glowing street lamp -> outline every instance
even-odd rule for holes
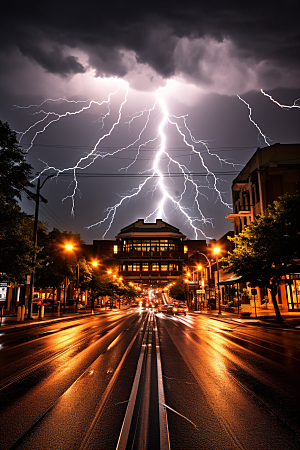
[[[220,316],[221,312],[221,301],[220,296],[219,279],[219,269],[218,254],[220,253],[220,249],[219,247],[215,247],[213,250],[214,253],[216,257],[217,269],[218,291],[218,303],[219,309],[218,313]]]
[[[79,264],[79,260],[76,267],[76,273],[77,277],[76,286],[77,291],[76,298],[75,308],[75,312],[77,312],[78,304],[79,293],[78,295],[79,287],[79,273],[80,269]],[[75,244],[73,244],[69,242],[64,245],[65,251],[66,249],[69,253],[70,252],[76,249],[74,245]],[[64,291],[64,311],[63,311],[65,314],[66,294],[65,289]]]

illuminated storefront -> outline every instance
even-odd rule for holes
[[[286,292],[288,305],[288,309],[291,310],[300,310],[300,273],[296,273],[292,274],[286,275]]]

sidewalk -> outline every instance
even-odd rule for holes
[[[39,318],[37,313],[33,314],[33,319],[28,320],[26,316],[24,321],[17,321],[17,314],[3,316],[0,327],[0,331],[4,330],[24,327],[31,326],[39,324],[43,324],[59,322],[69,320],[74,320],[79,318],[88,316],[101,314],[107,311],[119,311],[116,309],[96,308],[94,312],[91,312],[91,310],[83,310],[76,312],[71,310],[66,312],[65,314],[54,312],[45,312],[44,318]]]
[[[255,313],[252,313],[250,317],[243,317],[239,314],[233,313],[229,313],[224,311],[219,315],[217,309],[212,311],[204,311],[202,312],[198,311],[194,313],[202,315],[201,314],[210,316],[217,320],[228,322],[236,322],[236,323],[252,325],[270,327],[282,329],[292,329],[296,331],[300,331],[300,312],[281,312],[282,317],[284,321],[283,323],[277,322],[275,314],[273,311],[257,311],[257,317],[255,317]]]

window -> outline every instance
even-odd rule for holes
[[[126,270],[131,271],[133,270],[133,265],[132,264],[128,264],[128,269]]]
[[[142,263],[142,271],[148,271],[149,269],[149,264],[147,263]]]
[[[152,271],[159,271],[159,264],[157,263],[152,263]]]
[[[122,267],[122,271],[126,271],[126,266],[125,263]]]
[[[142,240],[142,251],[146,252],[150,251],[150,240]]]
[[[139,239],[133,239],[133,250],[137,251],[141,251],[141,240]]]
[[[115,254],[119,253],[118,252],[118,245],[114,245],[113,248],[114,255]]]
[[[186,245],[184,245],[184,253],[188,253],[188,246]]]
[[[173,239],[169,239],[169,249],[170,251],[174,251],[175,249],[175,244]]]
[[[151,240],[151,251],[159,251],[159,240]]]
[[[161,271],[168,271],[168,264],[161,264]]]
[[[169,244],[167,238],[166,240],[160,240],[160,250],[163,251],[167,251],[169,246]]]
[[[128,240],[124,240],[123,243],[123,251],[126,251],[127,252],[132,250],[132,240],[130,239]]]
[[[138,263],[133,263],[133,271],[140,271],[140,264]]]

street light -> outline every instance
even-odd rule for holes
[[[219,279],[219,269],[218,254],[220,253],[220,249],[219,247],[215,247],[213,250],[216,257],[217,269],[217,275],[218,285],[217,283],[218,289],[218,303],[219,309],[218,314],[221,314],[221,301],[220,296]]]
[[[79,264],[79,260],[76,266],[76,274],[77,278],[76,285],[77,294],[76,297],[75,312],[77,312],[78,302],[79,293],[78,295],[79,285],[79,271],[80,269]],[[71,251],[75,250],[75,246],[71,243],[66,243],[64,246],[64,247],[67,251]],[[66,293],[64,289],[64,313],[65,313]]]

